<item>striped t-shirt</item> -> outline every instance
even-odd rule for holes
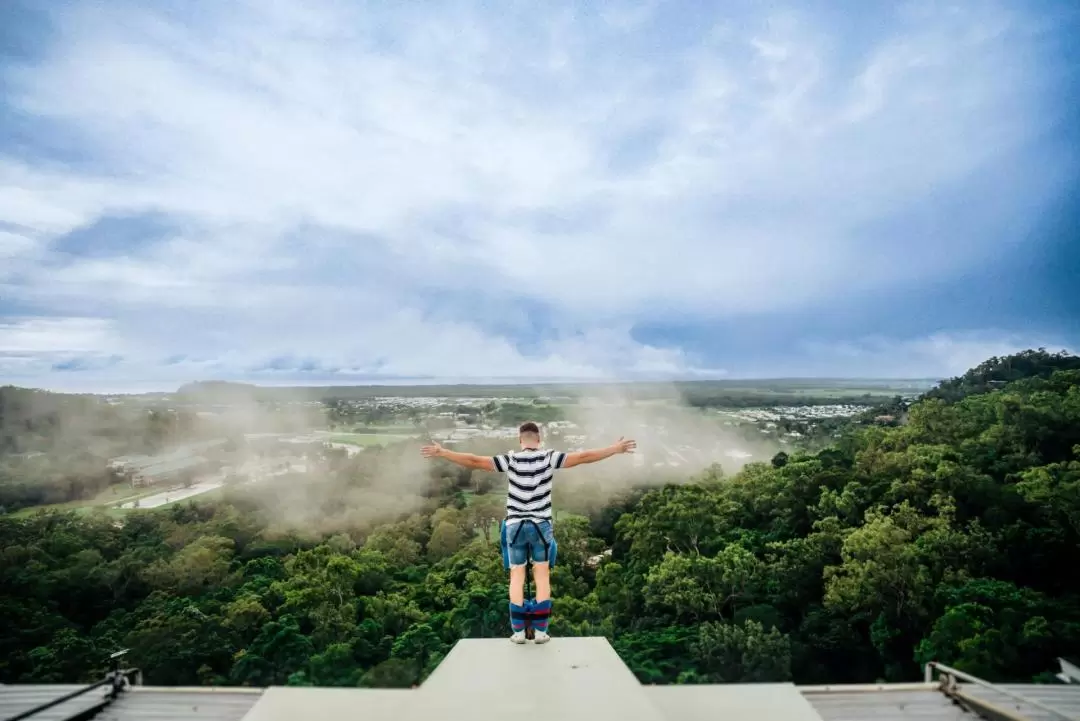
[[[508,482],[508,492],[506,505],[507,513],[506,521],[508,525],[527,519],[542,521],[551,519],[551,498],[554,470],[563,467],[567,453],[560,451],[532,449],[521,450],[493,456],[493,461],[497,470],[506,473]]]

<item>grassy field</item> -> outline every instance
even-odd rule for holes
[[[786,391],[774,391],[776,395],[787,394],[799,396],[821,396],[834,397],[840,399],[852,397],[871,396],[882,396],[887,397],[895,395],[902,395],[912,390],[907,388],[893,388],[877,386],[878,387],[839,387],[793,388]],[[758,393],[766,394],[770,392],[764,389]]]
[[[110,515],[119,516],[126,512],[112,507],[117,504],[153,495],[162,489],[135,489],[124,483],[112,485],[104,489],[92,498],[72,501],[63,503],[29,507],[8,514],[13,517],[25,517],[40,511],[54,510],[59,511],[76,511],[82,513],[92,512],[96,508],[105,508]]]
[[[422,433],[424,428],[408,423],[402,423],[400,424],[372,425],[364,426],[357,426],[352,429],[353,433],[369,434],[376,433],[382,434],[386,433],[402,435],[410,435]]]
[[[365,446],[386,445],[390,443],[417,437],[412,435],[384,433],[338,433],[327,438],[328,442]]]

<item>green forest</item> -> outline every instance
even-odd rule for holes
[[[1080,371],[1080,358],[1039,350],[991,360],[923,395],[893,427],[853,419],[831,446],[816,452],[790,452],[727,476],[716,466],[678,483],[638,484],[613,496],[590,482],[587,468],[563,472],[555,482],[559,565],[553,570],[552,636],[604,635],[641,681],[651,683],[786,681],[809,684],[917,680],[924,661],[936,660],[992,681],[1051,681],[1058,655],[1075,658],[1080,650]],[[352,457],[328,451],[303,487],[290,478],[164,508],[124,514],[44,512],[0,519],[0,682],[69,682],[95,680],[106,670],[108,654],[124,647],[148,684],[408,687],[422,681],[460,637],[507,637],[507,581],[491,526],[502,511],[497,477],[419,458],[418,443],[404,442]],[[26,423],[3,428],[5,448],[27,448],[26,433],[40,446],[51,428]]]

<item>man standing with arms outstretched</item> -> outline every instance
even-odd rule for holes
[[[537,644],[549,640],[547,630],[551,607],[550,568],[555,564],[557,548],[552,527],[552,483],[555,471],[601,460],[617,454],[631,452],[636,448],[636,441],[621,439],[609,447],[568,453],[554,450],[542,450],[539,427],[535,423],[527,422],[519,427],[520,450],[494,456],[483,456],[446,450],[435,442],[421,449],[424,457],[441,457],[467,468],[505,473],[508,481],[505,521],[501,524],[502,548],[504,567],[510,570],[509,605],[513,643],[525,643],[524,629],[526,613],[531,617]],[[526,564],[530,559],[533,564],[536,589],[535,601],[524,599]]]

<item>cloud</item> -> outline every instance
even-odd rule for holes
[[[122,362],[123,357],[115,351],[121,346],[110,321],[97,318],[60,317],[44,318],[0,319],[0,377],[8,378],[37,377],[54,372],[91,371],[109,368]]]
[[[878,335],[841,343],[806,343],[804,349],[810,363],[825,371],[822,375],[878,377],[940,378],[958,376],[992,357],[1007,356],[1026,349],[1045,347],[1051,352],[1062,351],[1076,353],[1078,349],[1063,343],[1046,345],[1043,338],[1031,335],[984,331],[958,334],[936,333],[921,337],[897,339]]]
[[[0,230],[0,257],[9,260],[26,258],[33,255],[37,250],[37,244],[34,239],[21,234]],[[12,266],[8,266],[5,262],[5,269],[10,270]]]
[[[710,16],[698,5],[612,4],[598,13],[570,3],[491,14],[480,3],[457,2],[430,8],[325,0],[299,4],[251,1],[229,4],[72,3],[51,11],[52,31],[33,58],[0,66],[8,109],[38,122],[38,146],[0,155],[0,296],[46,315],[97,317],[114,345],[94,351],[124,356],[124,370],[137,378],[180,378],[183,373],[384,373],[454,377],[721,373],[728,362],[634,339],[640,323],[761,317],[933,278],[949,278],[1009,251],[1025,222],[1065,189],[1071,158],[1029,150],[1061,117],[1050,89],[1060,74],[1038,50],[1053,29],[1015,6],[984,1],[953,9],[918,3],[876,13],[856,39],[833,13],[748,7]],[[943,211],[938,203],[979,183],[992,203]],[[49,149],[53,135],[80,149],[78,164]],[[162,362],[181,354],[201,361]]]
[[[110,335],[110,322],[101,318],[32,318],[15,321],[0,321],[0,348],[7,352],[14,353],[90,352],[106,350],[116,342]]]

